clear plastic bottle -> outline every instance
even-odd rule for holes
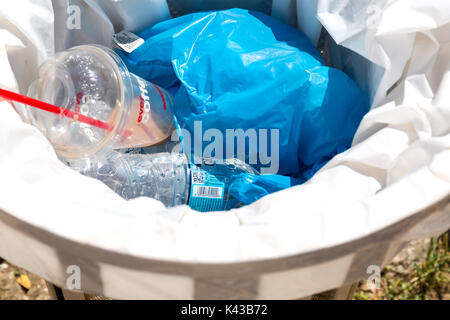
[[[120,149],[116,150],[118,151],[125,154],[145,154],[168,153],[177,153],[181,152],[181,142],[179,141],[175,141],[169,140],[165,142],[164,143],[147,147],[135,148],[128,148]]]
[[[199,165],[191,164],[185,154],[175,153],[143,154],[124,154],[117,152],[113,152],[101,159],[89,160],[82,165],[70,164],[74,168],[83,174],[100,180],[125,199],[131,199],[143,196],[154,198],[162,202],[165,206],[170,207],[186,204],[198,211],[213,211],[228,210],[240,206],[239,202],[228,194],[228,190],[231,176],[245,172],[254,173],[252,168],[238,159],[227,159],[218,164],[214,159],[204,158]]]

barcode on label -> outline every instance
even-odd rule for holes
[[[113,35],[113,39],[116,44],[123,50],[129,53],[133,52],[136,49],[145,42],[144,39],[143,39],[136,35],[130,32],[124,30],[119,33]]]
[[[216,198],[222,198],[222,192],[223,188],[221,187],[201,186],[194,186],[193,191],[193,196],[196,197]]]
[[[193,171],[192,174],[192,183],[195,184],[204,184],[204,174],[203,172],[199,172]]]

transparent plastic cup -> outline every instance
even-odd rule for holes
[[[86,45],[72,48],[57,54],[40,67],[39,78],[30,85],[28,95],[33,98],[94,119],[106,124],[102,127],[77,121],[76,117],[72,119],[33,108],[27,108],[27,118],[46,135],[60,156],[67,159],[89,158],[96,154],[109,152],[113,149],[143,147],[152,146],[168,139],[174,129],[172,96],[163,89],[129,72],[124,63],[116,53],[107,48],[94,45]]]

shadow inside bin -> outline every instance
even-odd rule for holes
[[[238,8],[250,10],[254,10],[262,12],[268,15],[272,14],[272,0],[203,0],[167,0],[167,2],[171,16],[176,17],[196,12],[207,11],[213,11],[230,9],[234,8]]]

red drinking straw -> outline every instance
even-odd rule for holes
[[[112,127],[108,123],[65,109],[42,101],[38,100],[10,91],[0,88],[0,97],[1,97],[18,102],[40,109],[49,112],[56,114],[61,115],[79,122],[91,125],[101,129],[108,130]],[[132,134],[128,129],[124,133],[125,136],[129,136]]]
[[[13,92],[0,88],[0,96],[5,98],[31,106],[45,111],[64,116],[68,118],[100,128],[106,130],[110,129],[110,125],[104,122],[81,114],[41,101],[32,98]]]

